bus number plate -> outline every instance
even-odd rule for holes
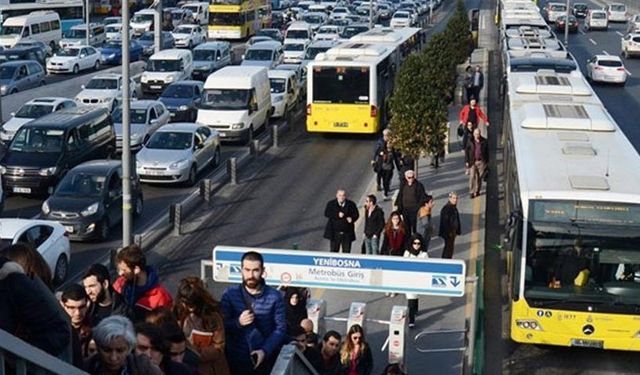
[[[334,127],[339,127],[344,128],[348,127],[348,122],[334,122]]]
[[[576,347],[598,348],[601,349],[603,348],[603,341],[601,340],[596,340],[576,339],[572,339],[571,342],[571,346]]]

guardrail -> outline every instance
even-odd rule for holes
[[[87,375],[89,374],[35,347],[30,345],[5,331],[0,329],[0,375],[10,374],[15,375],[40,374],[79,375]]]

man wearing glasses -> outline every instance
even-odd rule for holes
[[[412,170],[408,170],[404,172],[405,183],[401,184],[397,198],[395,203],[405,222],[408,230],[408,235],[416,232],[417,213],[421,203],[426,199],[426,194],[424,186],[415,178],[415,172]]]

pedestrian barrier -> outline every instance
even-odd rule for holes
[[[237,183],[237,159],[234,157],[230,157],[227,161],[227,173],[229,178],[232,185],[236,185]]]
[[[295,345],[290,344],[282,347],[275,364],[271,372],[271,375],[318,375],[317,372]]]
[[[17,375],[38,374],[81,375],[88,375],[87,373],[23,341],[3,330],[0,330],[0,375],[11,374]]]

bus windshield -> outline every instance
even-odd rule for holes
[[[579,305],[579,303],[633,305],[640,304],[640,205],[581,201],[540,201],[531,201],[530,216],[528,226],[525,278],[525,296],[532,301],[532,306],[542,307],[549,304]]]
[[[217,12],[215,13],[210,13],[209,25],[222,26],[242,26],[245,22],[243,15],[238,13],[223,13]]]
[[[313,103],[354,104],[368,104],[370,99],[369,96],[369,67],[332,67],[318,66],[313,68],[312,76],[313,84]]]

